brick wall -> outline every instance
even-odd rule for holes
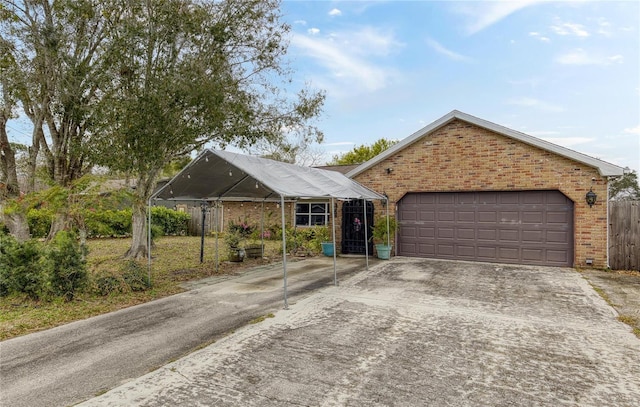
[[[263,206],[261,202],[224,202],[223,206],[224,210],[223,226],[223,230],[226,230],[230,222],[238,223],[243,221],[247,221],[251,225],[259,228],[261,223]],[[264,202],[264,218],[265,228],[272,225],[276,225],[281,228],[281,211],[280,204],[275,202]],[[287,225],[291,225],[291,221],[294,208],[293,203],[289,202],[285,202],[285,220]]]
[[[574,265],[586,267],[586,258],[594,259],[593,267],[607,267],[607,180],[599,175],[597,170],[588,166],[481,128],[460,120],[455,120],[422,138],[391,157],[353,178],[380,193],[386,192],[392,208],[408,192],[471,191],[548,190],[559,190],[574,202]],[[585,195],[591,187],[598,197],[596,204],[591,208],[585,203]],[[382,205],[376,204],[376,217],[382,216],[384,212]],[[386,168],[394,169],[387,175]]]

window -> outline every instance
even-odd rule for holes
[[[296,206],[295,222],[296,226],[324,226],[328,224],[329,210],[329,203],[315,203],[311,202],[309,203],[297,203]]]

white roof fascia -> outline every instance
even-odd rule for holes
[[[346,174],[347,176],[351,178],[361,173],[410,145],[419,139],[443,126],[453,120],[458,119],[475,125],[533,146],[598,169],[601,176],[614,177],[623,175],[623,168],[558,145],[496,124],[459,111],[454,110],[412,134],[397,144],[368,161],[362,164]]]

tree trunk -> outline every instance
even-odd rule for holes
[[[130,248],[125,255],[126,258],[141,259],[148,257],[148,245],[147,224],[146,203],[140,199],[136,199],[133,204],[132,209],[132,243]]]
[[[69,215],[66,210],[62,210],[55,214],[51,226],[49,233],[47,237],[47,241],[51,241],[55,237],[57,233],[61,231],[70,229],[70,219]]]
[[[141,259],[148,256],[148,249],[147,211],[146,213],[148,200],[153,193],[158,175],[162,167],[150,170],[138,176],[134,200],[132,207],[132,243],[130,248],[125,255],[126,258]]]
[[[23,242],[30,239],[30,233],[26,216],[24,213],[16,212],[9,215],[5,214],[2,216],[2,220],[9,230],[9,232],[18,242]]]
[[[9,112],[4,110],[0,112],[0,201],[3,202],[14,199],[19,198],[21,194],[17,176],[17,169],[15,157],[15,152],[8,139],[8,135],[6,131],[6,126],[9,116]],[[12,235],[19,241],[29,240],[30,236],[26,215],[22,212],[20,208],[5,215],[3,205],[0,205],[0,216]]]

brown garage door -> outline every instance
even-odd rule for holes
[[[398,255],[406,256],[542,265],[573,266],[573,202],[558,191],[510,191],[506,192],[409,193],[399,202],[398,217],[400,228],[398,240]]]

